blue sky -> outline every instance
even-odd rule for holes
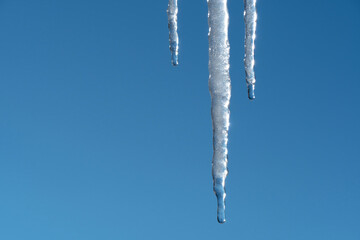
[[[180,66],[171,67],[166,13],[167,1],[140,1],[0,0],[0,239],[12,240],[149,239],[259,239],[293,240],[332,239],[360,240],[360,125],[360,70],[359,65],[360,45],[360,4],[358,0],[329,1],[258,1],[258,24],[256,44],[256,101],[250,102],[247,98],[243,60],[243,43],[244,33],[242,1],[229,0],[232,93],[229,150],[229,174],[227,180],[227,224],[221,225],[216,222],[216,199],[212,191],[211,165],[212,151],[212,135],[208,86],[207,1],[179,1]]]

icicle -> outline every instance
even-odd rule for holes
[[[178,64],[178,54],[179,42],[177,30],[177,15],[178,11],[177,0],[169,0],[167,12],[168,16],[169,39],[170,44],[169,47],[171,52],[172,58],[172,64],[175,66],[179,65]]]
[[[208,36],[209,42],[209,88],[212,101],[211,110],[213,129],[213,149],[214,149],[212,166],[213,184],[214,191],[216,195],[218,204],[217,214],[217,218],[220,223],[225,223],[225,179],[228,173],[227,166],[227,159],[228,151],[227,147],[228,139],[229,119],[230,115],[229,106],[231,94],[231,84],[229,72],[229,54],[230,48],[228,38],[228,31],[229,17],[227,7],[227,0],[207,0],[208,6],[208,16],[209,32]]]
[[[255,79],[254,64],[255,66],[254,53],[255,46],[256,26],[257,17],[256,8],[256,0],[244,0],[244,5],[245,35],[245,55],[244,60],[246,76],[246,80],[248,88],[248,96],[250,100],[255,99],[255,92],[254,94],[256,80]]]

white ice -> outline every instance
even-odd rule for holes
[[[231,92],[231,84],[229,72],[230,65],[229,64],[229,54],[230,48],[228,38],[228,33],[229,17],[227,7],[227,0],[208,0],[208,19],[209,31],[208,35],[209,43],[209,88],[212,101],[211,110],[213,129],[213,147],[214,151],[213,155],[212,170],[214,185],[214,189],[218,202],[218,221],[221,223],[225,222],[225,179],[228,173],[227,166],[228,161],[227,159],[228,151],[227,147],[228,141],[228,136],[230,112],[229,107]]]
[[[168,16],[169,37],[169,46],[171,53],[172,57],[171,59],[174,66],[178,65],[178,58],[179,40],[177,30],[177,19],[178,7],[177,0],[169,0],[167,12]]]
[[[246,77],[247,86],[248,86],[249,99],[254,99],[255,97],[254,91],[255,87],[255,81],[256,83],[255,76],[254,67],[255,63],[254,56],[255,45],[256,29],[257,14],[256,11],[256,0],[244,0],[244,9],[245,31],[245,54],[244,61]]]

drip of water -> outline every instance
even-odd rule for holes
[[[177,30],[177,19],[178,7],[177,0],[169,0],[167,12],[168,16],[169,39],[169,47],[171,52],[172,58],[171,56],[172,65],[177,66],[178,64],[178,56],[179,40]]]
[[[217,215],[218,222],[225,223],[225,180],[228,173],[227,167],[228,159],[227,161],[228,150],[227,148],[230,112],[229,107],[231,92],[231,84],[229,72],[229,67],[230,47],[228,39],[228,32],[229,18],[227,6],[227,0],[207,0],[208,6],[208,19],[209,31],[208,35],[209,43],[209,88],[212,101],[211,110],[213,129],[213,149],[214,149],[212,166],[213,184],[213,188],[216,195],[218,204]]]
[[[244,0],[244,9],[245,31],[245,52],[244,63],[245,67],[246,79],[248,90],[248,96],[250,100],[255,99],[255,92],[254,94],[255,86],[255,81],[256,83],[254,68],[255,63],[254,56],[256,29],[257,14],[256,11],[256,0]]]

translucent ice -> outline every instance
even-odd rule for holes
[[[254,94],[256,80],[255,79],[254,64],[255,66],[254,53],[255,46],[256,28],[257,15],[256,10],[256,0],[244,0],[244,9],[245,31],[245,54],[244,61],[246,77],[246,80],[248,88],[248,96],[251,100],[255,99],[255,92]]]
[[[225,180],[228,173],[227,166],[227,162],[228,148],[227,150],[228,139],[229,119],[230,115],[229,106],[231,94],[231,84],[229,72],[229,54],[230,48],[228,38],[228,31],[229,17],[227,7],[227,0],[208,0],[208,19],[209,31],[208,35],[209,43],[209,88],[212,101],[211,110],[213,129],[213,149],[214,149],[212,165],[213,185],[214,191],[216,195],[218,204],[217,215],[218,220],[221,224],[225,222]]]
[[[169,0],[167,12],[168,16],[169,39],[169,47],[171,52],[172,58],[171,57],[173,66],[177,66],[178,64],[178,54],[179,42],[177,30],[177,19],[178,7],[177,0]]]
[[[207,0],[208,8],[208,19],[209,31],[208,35],[209,45],[209,88],[211,96],[211,110],[213,130],[213,151],[214,149],[212,164],[213,188],[217,198],[217,216],[218,222],[225,223],[225,199],[226,195],[225,188],[225,182],[228,172],[227,168],[228,160],[228,136],[230,112],[229,108],[231,93],[231,82],[229,72],[229,56],[230,47],[228,37],[228,32],[229,18],[227,6],[227,0]],[[255,78],[254,67],[255,63],[254,56],[257,17],[256,8],[256,0],[244,0],[245,40],[245,52],[244,61],[249,100],[255,99]],[[177,0],[169,0],[168,9],[167,8],[168,20],[170,49],[172,56],[172,63],[174,66],[178,65],[178,54],[179,42],[177,30],[177,15],[178,11]]]

